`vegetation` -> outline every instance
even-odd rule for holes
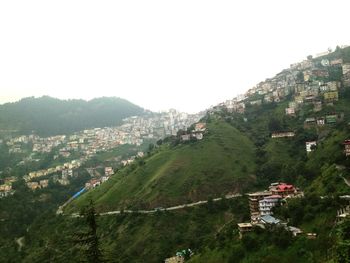
[[[227,123],[219,120],[213,120],[208,126],[208,132],[203,140],[195,143],[180,144],[174,147],[164,144],[160,147],[153,150],[152,154],[138,163],[125,168],[100,187],[85,194],[73,203],[70,209],[78,209],[91,199],[95,201],[96,206],[99,211],[132,207],[136,208],[154,208],[160,206],[168,206],[186,203],[206,199],[210,196],[216,197],[230,193],[242,192],[252,188],[255,180],[254,173],[255,166],[254,161],[254,145],[246,136]]]
[[[14,103],[7,103],[0,106],[0,122],[1,130],[16,130],[20,133],[30,134],[34,132],[41,136],[45,136],[70,133],[83,130],[89,128],[111,126],[115,126],[121,123],[122,119],[131,116],[145,114],[143,109],[121,98],[107,98],[107,97],[95,99],[89,101],[79,100],[61,100],[45,96],[38,98],[26,98]]]

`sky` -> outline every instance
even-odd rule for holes
[[[348,13],[350,5],[347,1],[254,0],[228,1],[184,0],[170,1],[164,0],[92,1],[86,0],[34,1],[12,1],[0,1],[0,104],[19,100],[24,97],[48,95],[62,99],[80,98],[89,100],[96,97],[113,96],[124,98],[147,109],[158,111],[173,108],[192,113],[200,111],[243,93],[261,81],[273,76],[291,64],[302,60],[306,57],[340,45],[350,45]]]

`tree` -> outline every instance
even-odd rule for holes
[[[101,251],[99,247],[99,240],[97,235],[97,231],[96,214],[93,202],[91,199],[89,205],[82,210],[80,214],[85,220],[88,226],[88,230],[77,233],[76,236],[75,243],[82,248],[87,259],[87,262],[96,263],[102,262],[102,255]]]

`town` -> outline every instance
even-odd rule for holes
[[[4,139],[0,141],[8,147],[9,154],[21,154],[26,156],[17,165],[23,165],[27,163],[39,161],[39,156],[55,152],[53,159],[62,159],[67,160],[59,165],[44,169],[30,172],[22,176],[31,190],[48,187],[48,179],[39,180],[43,177],[52,176],[53,180],[62,185],[69,185],[69,178],[75,175],[74,170],[80,167],[88,160],[100,152],[104,152],[126,144],[140,146],[144,143],[154,142],[167,136],[176,135],[179,130],[185,131],[194,123],[198,122],[204,115],[204,113],[193,114],[181,113],[171,108],[171,110],[159,113],[151,113],[144,116],[136,116],[124,119],[122,126],[89,129],[70,135],[60,135],[43,138],[33,134],[29,135],[24,135],[13,138]],[[17,179],[13,177],[9,178],[5,178],[0,186],[0,197],[5,197],[14,193],[11,185]],[[111,167],[105,167],[106,171],[103,177],[99,179],[93,178],[87,185],[95,186],[107,180],[114,172]],[[137,155],[119,162],[124,166],[134,161],[136,157],[142,157],[144,152],[139,152]],[[196,130],[195,136],[201,138],[201,128]],[[77,156],[80,158],[71,159]]]

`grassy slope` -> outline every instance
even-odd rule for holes
[[[155,213],[151,215],[133,214],[126,214],[115,216],[108,216],[98,217],[97,221],[101,247],[105,258],[110,262],[162,262],[166,258],[172,256],[179,250],[190,248],[197,253],[205,244],[214,239],[218,230],[228,222],[239,222],[248,218],[248,204],[244,196],[236,199],[226,200],[202,206],[176,211]],[[86,223],[83,218],[57,217],[48,214],[34,223],[26,235],[26,243],[31,245],[24,248],[22,262],[76,262],[85,258],[74,242],[74,234],[85,229]],[[228,232],[233,233],[230,226]],[[47,223],[42,224],[43,220]]]
[[[109,181],[98,188],[87,193],[73,203],[71,207],[82,207],[91,197],[100,209],[105,210],[135,206],[146,208],[153,207],[175,205],[187,202],[206,199],[210,196],[218,196],[232,192],[237,192],[248,186],[254,179],[252,175],[255,169],[254,160],[254,146],[250,140],[237,130],[228,124],[221,121],[216,121],[208,124],[208,133],[203,140],[195,143],[178,145],[173,149],[166,145],[153,155],[145,159],[145,164],[137,166],[134,170],[127,168],[118,173]]]

